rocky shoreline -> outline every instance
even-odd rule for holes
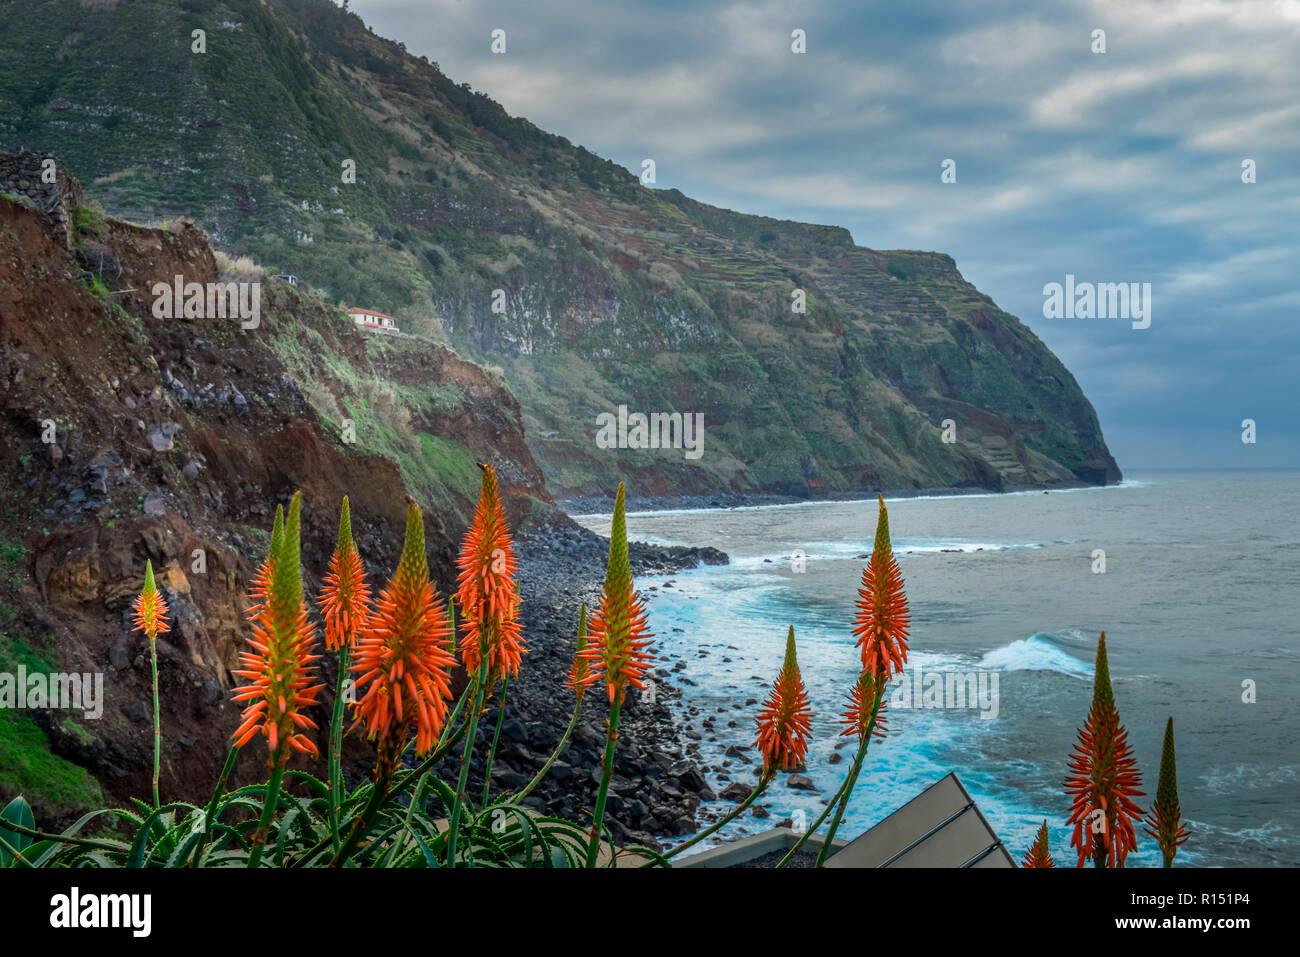
[[[494,792],[522,788],[545,763],[564,733],[573,713],[574,695],[564,684],[574,654],[581,603],[598,606],[608,550],[608,540],[574,524],[548,524],[527,529],[516,537],[527,653],[518,679],[508,688],[501,737],[492,771]],[[716,799],[701,768],[692,757],[677,713],[680,691],[669,682],[671,661],[657,661],[653,695],[631,690],[624,706],[606,819],[617,843],[660,846],[660,839],[689,835],[699,828],[695,812],[701,802]],[[585,696],[581,720],[567,749],[524,803],[536,810],[577,821],[589,820],[600,778],[608,704],[601,686],[593,686]],[[703,564],[726,564],[729,558],[713,548],[662,547],[630,542],[629,553],[639,588],[646,576],[671,574]],[[486,747],[498,716],[495,707],[487,713],[471,768],[471,794],[481,794]],[[458,755],[445,760],[437,771],[452,780],[461,760]]]
[[[1007,485],[999,487],[946,487],[867,490],[823,493],[813,497],[804,497],[771,493],[741,493],[728,490],[706,495],[655,496],[647,497],[627,496],[628,512],[687,510],[712,508],[723,509],[760,506],[872,500],[878,494],[888,499],[946,496],[980,495],[1038,491],[1049,492],[1104,486],[1080,481],[1069,483]],[[557,500],[556,505],[570,515],[612,513],[614,498],[607,496],[593,496],[576,499]]]

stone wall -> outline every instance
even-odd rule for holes
[[[0,189],[12,195],[25,199],[45,213],[62,236],[66,245],[71,247],[72,235],[71,219],[73,210],[84,202],[80,183],[53,154],[34,152],[25,149],[17,153],[0,153]],[[46,160],[53,160],[53,182],[47,182]]]

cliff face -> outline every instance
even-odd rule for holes
[[[401,545],[408,494],[425,508],[431,572],[444,595],[455,586],[454,552],[478,489],[476,460],[496,463],[514,523],[556,514],[522,436],[518,404],[489,373],[440,346],[368,339],[336,309],[276,281],[263,281],[259,326],[244,331],[240,319],[153,315],[155,282],[212,283],[219,275],[206,237],[190,225],[153,230],[108,220],[75,232],[71,251],[60,226],[37,208],[0,196],[0,514],[5,515],[0,540],[0,669],[106,672],[104,715],[98,722],[50,709],[0,715],[0,791],[25,794],[50,817],[90,803],[95,786],[77,766],[88,768],[117,798],[148,793],[152,746],[147,642],[129,624],[129,605],[139,590],[144,562],[151,559],[173,615],[171,632],[159,645],[166,744],[162,788],[176,798],[197,799],[211,785],[237,721],[229,696],[250,576],[265,553],[275,504],[303,490],[303,556],[313,594],[333,548],[339,502],[348,493],[360,551],[375,579],[392,568]],[[343,436],[343,417],[352,418],[356,441]],[[316,407],[347,410],[333,422]],[[248,760],[243,772],[262,773]]]
[[[521,404],[529,445],[554,495],[606,495],[625,477],[636,495],[771,491],[804,495],[842,490],[1112,482],[1120,478],[1092,409],[1071,375],[1031,331],[962,279],[950,257],[935,253],[873,250],[855,246],[844,229],[779,221],[711,208],[671,190],[644,189],[629,172],[505,112],[491,100],[451,81],[434,64],[368,32],[359,19],[325,0],[157,0],[88,6],[71,0],[46,0],[39,16],[11,22],[0,40],[0,144],[58,151],[108,210],[139,218],[191,214],[223,246],[300,277],[323,296],[397,315],[407,329],[443,337],[473,359],[497,366]],[[630,412],[703,414],[703,456],[688,460],[681,450],[602,449],[596,441],[598,416],[624,405]],[[195,29],[206,31],[206,54],[191,52]]]

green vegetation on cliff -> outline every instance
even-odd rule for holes
[[[740,491],[788,492],[1116,481],[1119,476],[1091,407],[1068,371],[1029,329],[963,280],[950,257],[925,251],[880,252],[856,246],[845,229],[781,221],[709,207],[672,190],[645,190],[630,172],[534,126],[367,29],[359,18],[324,0],[146,0],[117,4],[46,0],[0,36],[0,147],[56,151],[110,213],[139,219],[192,215],[220,246],[297,276],[327,301],[363,305],[399,316],[406,330],[448,342],[463,354],[498,368],[521,403],[532,451],[555,495],[610,494],[621,475],[638,495]],[[703,412],[706,432],[704,458],[689,462],[679,450],[606,452],[595,444],[596,416],[622,405],[636,412]],[[465,494],[445,483],[464,466],[430,435],[404,469],[432,460],[444,494]],[[347,406],[359,418],[384,423],[369,402]],[[207,53],[190,52],[195,29],[206,30]],[[956,443],[941,441],[941,422],[955,423]],[[805,313],[790,308],[797,289],[807,297]],[[346,161],[355,162],[355,182],[345,181]],[[506,310],[493,312],[494,291]]]
[[[29,800],[64,814],[80,813],[103,802],[103,795],[94,777],[84,768],[54,753],[45,732],[28,714],[9,708],[0,708],[0,795],[26,794]],[[21,665],[27,673],[48,673],[55,670],[43,655],[12,635],[14,611],[8,604],[0,604],[0,673],[16,676]],[[63,729],[71,735],[86,736],[76,717],[63,720]],[[0,564],[7,565],[1,555]]]

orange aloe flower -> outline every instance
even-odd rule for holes
[[[1126,855],[1137,847],[1133,821],[1141,817],[1141,810],[1132,799],[1145,793],[1139,790],[1140,775],[1114,702],[1103,631],[1099,641],[1095,671],[1093,700],[1085,726],[1078,733],[1079,739],[1069,763],[1070,774],[1066,779],[1066,790],[1073,795],[1072,811],[1067,823],[1075,826],[1071,843],[1078,851],[1080,868],[1091,855],[1097,866],[1123,867]]]
[[[245,614],[250,621],[256,621],[261,613],[261,607],[266,597],[273,574],[274,560],[279,549],[283,534],[283,508],[278,506],[274,520],[270,546],[267,556],[250,581],[248,589],[250,604]]]
[[[357,724],[363,724],[371,737],[378,737],[393,758],[399,757],[408,727],[416,727],[416,750],[421,755],[431,751],[447,719],[446,701],[451,695],[449,669],[456,663],[444,644],[451,632],[446,609],[429,580],[422,513],[418,506],[409,506],[404,547],[398,567],[358,635],[353,672],[357,673]]]
[[[457,597],[466,626],[461,645],[462,656],[467,672],[473,676],[486,659],[489,675],[494,679],[503,675],[516,676],[525,652],[519,613],[520,600],[514,577],[518,566],[494,469],[489,465],[482,465],[481,493],[471,525],[466,534],[457,561],[460,571]]]
[[[582,602],[580,612],[580,619],[575,652],[571,667],[565,682],[566,686],[574,691],[576,698],[580,701],[584,695],[588,683],[589,662],[582,656],[587,645],[588,633],[588,613],[586,603]]]
[[[756,744],[763,755],[763,777],[779,771],[797,768],[806,757],[811,731],[811,713],[809,701],[798,667],[793,626],[789,627],[784,663],[767,700],[761,708],[757,718],[758,735]]]
[[[590,668],[583,681],[589,685],[604,678],[611,705],[624,700],[628,686],[645,689],[644,677],[653,658],[647,651],[651,639],[644,606],[638,593],[634,591],[627,544],[625,513],[625,485],[619,483],[611,529],[609,558],[600,607],[589,623],[587,645],[580,654]]]
[[[135,619],[135,630],[144,631],[148,637],[151,657],[154,722],[154,755],[152,785],[154,807],[160,807],[159,788],[161,742],[161,727],[158,698],[157,636],[169,630],[166,622],[167,606],[156,586],[151,561],[147,560],[144,586],[134,605]]]
[[[1035,841],[1029,848],[1024,856],[1021,866],[1025,868],[1054,868],[1055,864],[1049,850],[1049,838],[1047,822],[1043,821]]]
[[[872,721],[872,711],[875,701],[879,679],[873,672],[863,671],[851,691],[849,709],[843,713],[842,720],[846,727],[841,736],[856,735],[860,739],[865,736]],[[885,714],[887,699],[882,693],[872,732],[875,737],[884,738],[887,732]]]
[[[268,763],[273,767],[286,764],[292,751],[318,755],[316,744],[302,732],[317,726],[302,710],[316,704],[316,696],[324,685],[312,683],[316,677],[313,665],[321,657],[310,652],[316,636],[303,597],[300,560],[300,493],[294,494],[285,523],[279,509],[275,523],[280,532],[272,535],[272,554],[268,557],[269,577],[253,622],[252,652],[240,653],[240,669],[233,673],[251,683],[234,689],[233,701],[250,702],[243,711],[241,724],[232,737],[236,747],[244,747],[258,732],[266,737],[269,751]]]
[[[324,619],[325,646],[330,650],[353,647],[359,629],[364,623],[369,612],[370,592],[365,580],[364,567],[352,537],[349,499],[345,495],[342,501],[337,545],[330,562],[318,603]]]
[[[878,495],[879,517],[872,557],[863,572],[853,633],[860,649],[863,670],[878,675],[887,682],[893,673],[901,673],[907,658],[907,646],[910,615],[899,568],[893,555],[889,533],[888,516],[883,499]]]
[[[134,603],[134,630],[144,631],[151,641],[156,640],[157,636],[170,631],[166,619],[169,611],[165,600],[157,589],[151,563],[147,560],[145,581],[142,591]]]

